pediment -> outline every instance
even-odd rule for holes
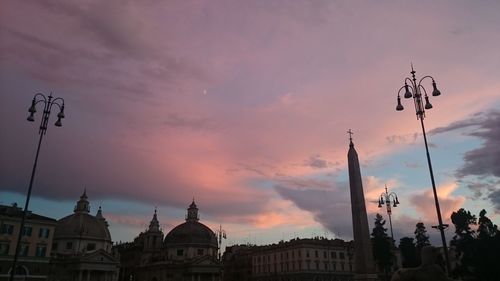
[[[214,260],[212,257],[208,256],[205,256],[201,257],[192,261],[191,264],[192,265],[197,266],[195,265],[205,266],[220,265],[220,263],[219,262]]]
[[[92,252],[88,252],[83,256],[79,259],[83,262],[87,262],[106,263],[117,263],[118,261],[114,257],[103,250],[99,250]]]

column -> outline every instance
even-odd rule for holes
[[[78,273],[78,281],[82,281],[82,270],[79,270]]]

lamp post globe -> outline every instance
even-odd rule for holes
[[[391,215],[392,217],[392,208],[396,207],[400,204],[396,193],[392,192],[388,192],[387,185],[385,187],[385,192],[381,193],[378,202],[378,207],[381,208],[384,204],[386,205],[386,209],[389,219],[391,235],[392,240],[395,241],[394,238]]]

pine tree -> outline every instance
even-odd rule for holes
[[[451,246],[455,248],[456,252],[456,257],[459,262],[453,271],[454,275],[466,278],[475,275],[474,270],[477,263],[476,255],[477,250],[475,236],[475,231],[471,229],[471,225],[476,225],[476,217],[461,207],[457,212],[452,212],[451,219],[455,227],[455,235],[451,242]]]
[[[483,209],[479,214],[478,225],[477,234],[478,232],[478,238],[481,239],[494,236],[497,235],[498,231],[498,227],[492,223],[492,222],[486,215],[487,212]]]
[[[500,233],[497,228],[486,215],[486,211],[483,209],[479,214],[476,244],[477,248],[476,263],[477,267],[476,269],[478,280],[490,281],[497,280],[500,275],[500,268],[498,265],[498,254],[500,251]]]
[[[414,242],[414,239],[409,237],[404,237],[400,239],[400,241],[399,248],[401,253],[402,259],[402,266],[405,267],[414,267],[418,266],[419,262],[418,263],[417,255],[416,246]]]
[[[386,232],[387,230],[384,226],[386,222],[380,214],[376,214],[375,222],[375,226],[373,229],[371,234],[372,238],[373,252],[374,258],[378,265],[379,269],[383,271],[387,280],[389,280],[389,273],[394,260],[393,254],[391,250],[392,244],[390,239]]]
[[[416,224],[416,228],[414,232],[415,236],[416,244],[416,248],[420,250],[422,247],[431,245],[430,241],[429,240],[429,236],[427,233],[425,226],[423,222],[419,222]]]

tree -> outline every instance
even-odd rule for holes
[[[425,246],[430,246],[431,244],[429,239],[429,235],[427,233],[425,226],[423,222],[418,222],[416,225],[415,231],[414,231],[416,243],[416,255],[417,265],[420,265],[421,261],[421,249]]]
[[[431,245],[431,244],[429,240],[429,236],[427,233],[425,226],[423,222],[419,222],[416,224],[416,228],[414,232],[415,236],[416,244],[416,248],[418,248],[420,250],[422,247]]]
[[[453,271],[453,275],[463,277],[475,276],[474,269],[477,265],[476,254],[477,248],[475,238],[475,231],[471,229],[471,225],[476,225],[476,217],[461,207],[457,212],[452,212],[451,219],[455,227],[455,235],[451,242],[451,246],[455,248],[456,252],[456,257],[459,262]]]
[[[479,239],[483,239],[488,237],[492,237],[498,234],[498,227],[492,223],[492,222],[486,215],[487,212],[484,209],[480,212],[478,222],[478,227],[477,231]]]
[[[497,228],[486,215],[486,211],[483,209],[479,214],[476,244],[477,248],[476,262],[477,268],[476,267],[477,276],[479,280],[489,281],[498,280],[498,276],[500,276],[500,268],[498,265],[498,254],[500,251],[500,233]]]
[[[388,230],[384,227],[385,221],[380,214],[376,214],[375,222],[375,226],[373,229],[371,234],[372,238],[373,252],[374,258],[378,265],[379,269],[383,271],[387,280],[394,259],[392,251],[391,252],[392,243],[386,232]]]
[[[400,243],[399,246],[402,258],[402,266],[405,267],[415,267],[419,265],[418,258],[417,260],[417,255],[416,246],[414,242],[414,239],[409,237],[404,237],[400,239]]]

